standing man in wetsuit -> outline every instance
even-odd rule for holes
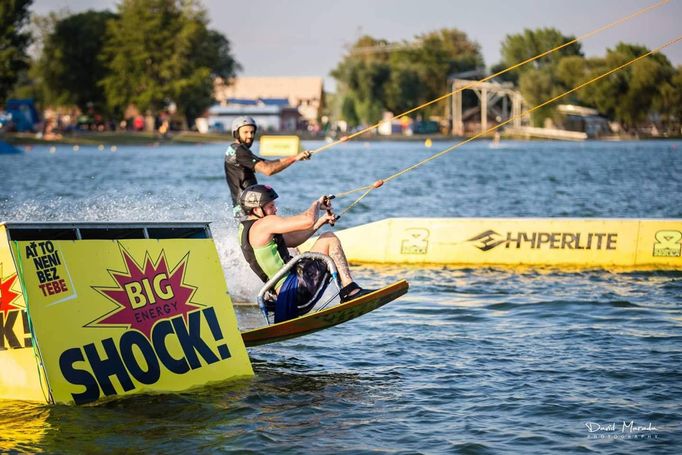
[[[303,151],[294,156],[285,157],[275,160],[266,160],[254,154],[250,149],[254,141],[257,129],[256,121],[250,116],[241,116],[232,121],[232,134],[235,140],[226,150],[224,166],[228,185],[233,203],[235,218],[240,218],[244,216],[239,203],[239,196],[244,189],[258,183],[255,174],[257,172],[267,176],[276,174],[290,166],[295,162],[310,159],[311,155],[310,151]]]

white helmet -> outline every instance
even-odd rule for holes
[[[239,138],[238,137],[238,131],[240,127],[247,126],[252,126],[257,129],[257,125],[255,121],[252,117],[248,116],[238,116],[232,123],[232,134],[235,139]]]

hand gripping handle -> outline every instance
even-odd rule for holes
[[[329,222],[330,226],[334,226],[336,221],[341,217],[336,215],[329,209],[327,209],[327,214],[332,216],[334,218]],[[331,194],[323,196],[323,203],[328,206],[330,201],[336,197],[334,196],[336,195]]]

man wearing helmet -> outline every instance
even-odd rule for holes
[[[253,154],[250,148],[254,141],[257,129],[256,121],[250,116],[240,116],[232,122],[232,134],[235,140],[226,150],[224,167],[227,181],[231,194],[235,217],[243,216],[239,204],[239,194],[247,187],[258,183],[255,174],[257,172],[269,176],[280,172],[297,161],[309,159],[312,154],[308,151],[303,151],[294,156],[285,157],[275,160],[266,160]]]
[[[243,255],[254,271],[265,283],[292,259],[288,252],[288,248],[297,247],[308,239],[320,228],[336,219],[332,211],[330,202],[324,196],[314,201],[307,210],[297,215],[289,216],[278,216],[275,200],[278,196],[274,189],[265,185],[253,185],[246,188],[240,196],[240,204],[247,218],[241,222],[239,229],[239,238]],[[322,261],[304,258],[274,286],[278,296],[275,306],[275,322],[280,322],[297,317],[311,310],[324,291],[329,282],[326,265]],[[342,303],[373,291],[360,288],[352,279],[349,266],[339,239],[330,231],[319,236],[310,251],[329,255],[338,269],[342,287],[340,294]]]

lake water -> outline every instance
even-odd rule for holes
[[[97,453],[123,452],[252,453],[608,453],[682,453],[682,271],[629,272],[528,269],[377,266],[352,268],[359,283],[372,288],[405,277],[410,283],[410,293],[387,306],[342,326],[286,342],[250,349],[256,378],[173,395],[138,396],[87,407],[49,406],[10,401],[0,402],[0,452]],[[341,219],[338,229],[391,217],[583,217],[682,218],[682,141],[557,143],[553,142],[503,142],[498,147],[484,141],[471,143],[394,180],[368,196]],[[240,258],[223,169],[224,144],[153,147],[82,148],[36,146],[21,155],[0,155],[0,221],[211,221],[229,289],[236,300],[252,300],[259,283]],[[321,194],[336,193],[373,183],[453,144],[436,142],[429,150],[418,142],[355,142],[335,147],[274,177],[259,179],[278,189],[281,213],[299,212]],[[239,320],[248,320],[251,309],[238,309]],[[334,201],[340,209],[354,201],[351,197]],[[305,143],[312,150],[323,143]]]

